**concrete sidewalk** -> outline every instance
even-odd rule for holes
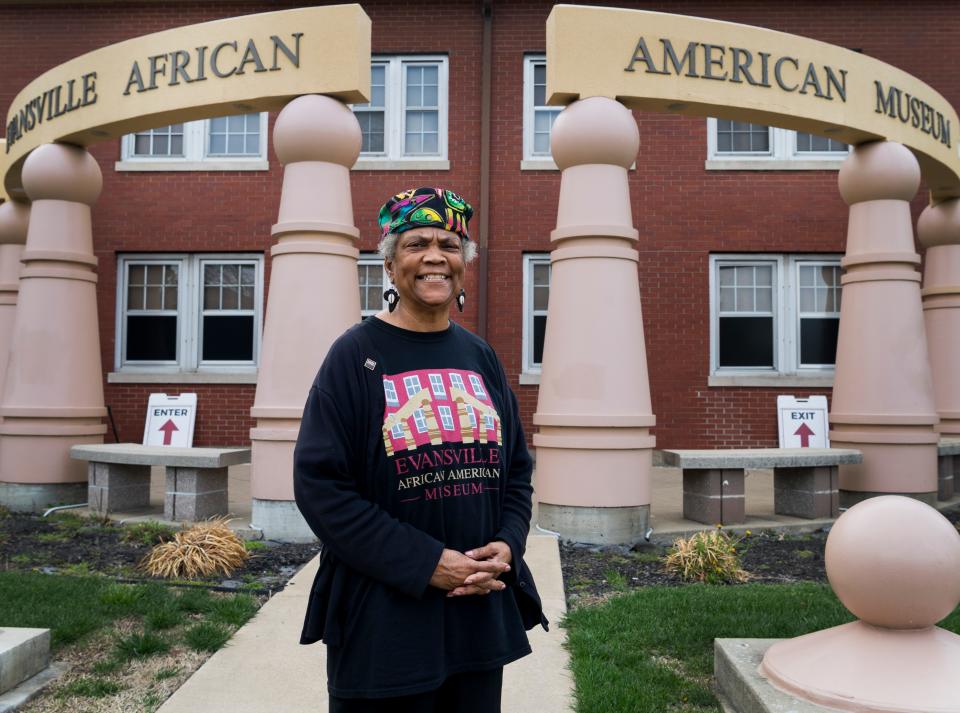
[[[225,648],[215,654],[159,709],[159,713],[273,713],[324,713],[327,709],[325,646],[321,644],[301,646],[298,641],[310,587],[319,561],[315,558],[299,572],[282,592],[273,596],[250,622],[239,630]],[[526,560],[534,574],[551,627],[549,634],[538,627],[529,633],[533,654],[505,667],[503,713],[560,713],[571,710],[572,686],[567,653],[563,646],[565,634],[559,624],[566,610],[557,541],[553,536],[531,535],[528,539]]]

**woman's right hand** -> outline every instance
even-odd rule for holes
[[[497,579],[499,575],[510,570],[510,564],[493,560],[475,560],[455,550],[445,548],[430,581],[431,586],[448,591],[463,587],[465,580],[473,574],[482,573],[488,573],[491,577],[478,586],[473,584],[469,593],[483,594],[504,589],[506,585]]]

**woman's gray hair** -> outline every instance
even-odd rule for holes
[[[381,257],[386,260],[394,260],[399,233],[388,233],[380,242],[378,246],[378,251]],[[469,263],[473,261],[477,254],[477,244],[472,240],[465,240],[461,238],[463,256],[465,263]]]

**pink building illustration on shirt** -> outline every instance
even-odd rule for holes
[[[385,448],[388,456],[404,450],[412,450],[428,444],[439,445],[446,442],[479,443],[485,444],[491,441],[502,444],[501,422],[481,376],[471,371],[448,369],[426,369],[384,376],[383,381],[386,406],[382,431]]]

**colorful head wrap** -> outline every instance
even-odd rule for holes
[[[391,233],[401,233],[411,229],[428,226],[436,227],[456,233],[464,240],[469,240],[468,221],[473,215],[473,209],[464,199],[454,192],[436,187],[422,187],[404,191],[393,196],[381,207],[378,218],[382,238]]]

